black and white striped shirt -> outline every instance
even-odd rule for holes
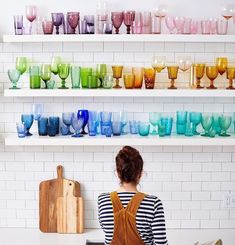
[[[137,229],[141,238],[146,245],[167,245],[167,242],[165,226],[164,209],[161,200],[154,196],[150,195],[146,195],[139,207],[137,212],[136,219],[136,223]],[[99,221],[102,228],[105,234],[105,244],[107,245],[111,243],[113,235],[114,227],[114,220],[112,202],[111,203],[110,193],[102,193],[98,198],[98,207]],[[135,193],[133,192],[119,192],[118,195],[121,201],[124,208],[126,207],[131,199]]]

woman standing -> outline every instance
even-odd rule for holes
[[[154,196],[138,192],[137,188],[143,171],[143,159],[137,150],[129,146],[126,146],[121,149],[116,157],[116,171],[120,181],[120,186],[118,190],[110,193],[101,194],[98,199],[98,207],[100,224],[105,234],[105,245],[111,245],[166,245],[167,243],[164,213],[163,206],[161,200]]]

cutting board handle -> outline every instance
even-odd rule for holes
[[[57,178],[61,179],[62,177],[63,179],[63,166],[62,165],[58,165],[57,168]]]

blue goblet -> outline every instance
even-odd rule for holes
[[[82,131],[81,134],[87,134],[85,131],[85,126],[86,126],[88,122],[89,116],[88,110],[78,110],[77,117],[79,120],[80,118],[83,119]]]
[[[62,113],[62,118],[63,122],[68,128],[68,135],[72,135],[71,131],[70,130],[70,126],[72,125],[72,121],[74,117],[74,113],[70,112],[68,113]]]
[[[33,114],[23,114],[22,113],[21,118],[22,123],[24,123],[26,130],[26,136],[32,136],[32,135],[29,131],[33,123],[34,118]]]
[[[84,124],[84,120],[85,119],[81,118],[78,119],[74,117],[72,121],[72,126],[75,131],[75,133],[71,136],[74,137],[83,137],[83,136],[80,132],[80,131],[82,128]]]
[[[193,135],[199,135],[201,134],[197,132],[197,126],[201,123],[202,117],[202,113],[198,112],[190,112],[189,117],[190,123],[192,123],[192,129]]]

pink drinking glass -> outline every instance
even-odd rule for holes
[[[124,24],[126,25],[127,29],[127,34],[130,34],[131,28],[132,25],[134,20],[135,20],[135,11],[124,11]]]
[[[141,12],[136,12],[135,15],[135,19],[132,24],[132,34],[142,34],[143,22],[143,17]]]
[[[222,35],[226,35],[228,30],[228,21],[226,20],[218,20],[217,23],[217,34]]]
[[[43,33],[46,34],[53,34],[53,30],[54,26],[53,22],[51,21],[44,20],[42,23]]]
[[[32,23],[36,18],[37,14],[37,10],[36,6],[31,5],[27,5],[29,6],[26,6],[25,10],[26,12],[26,17],[30,23],[29,30],[29,34],[32,34]]]
[[[119,29],[121,26],[123,22],[124,16],[123,12],[111,12],[111,18],[113,25],[115,29],[116,34],[119,34]]]
[[[191,34],[198,34],[199,32],[199,21],[193,20],[192,19],[190,26],[190,30]]]
[[[211,17],[210,22],[211,25],[210,30],[210,34],[216,34],[217,32],[217,21],[219,20],[215,19],[212,19]]]
[[[209,33],[210,35],[211,29],[211,21],[209,20],[202,20],[201,23],[201,30],[202,34],[208,35]]]
[[[166,25],[170,33],[170,34],[174,34],[174,31],[176,27],[175,25],[174,18],[175,17],[167,16],[165,20]]]
[[[183,32],[185,34],[191,34],[191,25],[192,19],[190,18],[185,18],[185,22]]]
[[[152,33],[157,34],[161,34],[161,17],[157,16],[154,16],[153,19]]]
[[[67,23],[70,27],[71,29],[71,33],[69,34],[75,34],[76,30],[77,25],[78,26],[80,18],[80,13],[78,12],[68,12],[67,15]]]
[[[151,12],[143,12],[142,14],[143,18],[142,21],[143,19],[143,24],[142,33],[145,34],[150,34],[152,31],[152,19]]]
[[[177,16],[175,17],[174,18],[174,23],[176,27],[177,31],[177,34],[182,34],[184,29],[185,22],[185,18],[181,16]]]

